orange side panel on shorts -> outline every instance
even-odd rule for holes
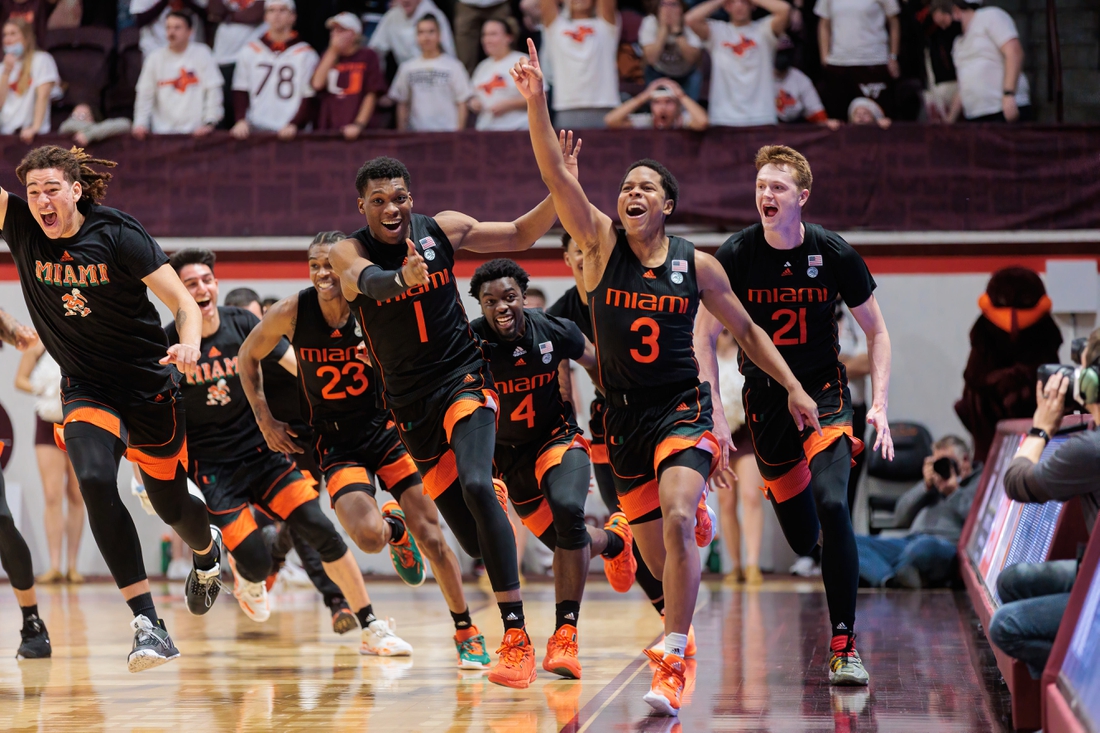
[[[67,452],[64,437],[64,425],[55,423],[53,426],[53,435],[56,446],[61,450]]]
[[[864,450],[864,445],[862,441],[854,438],[852,425],[828,425],[822,427],[822,433],[821,437],[815,432],[811,432],[809,437],[804,440],[804,451],[807,463],[843,436],[847,435],[852,441],[852,454],[853,458]]]
[[[298,507],[317,498],[318,494],[311,479],[301,478],[284,487],[268,502],[268,506],[281,518],[285,520]]]
[[[369,485],[372,483],[368,473],[364,467],[355,466],[339,469],[326,479],[326,483],[327,491],[330,497],[334,497],[341,490],[349,485],[358,484],[364,484]]]
[[[764,479],[764,492],[770,491],[776,502],[781,503],[796,496],[810,484],[811,474],[806,459],[801,459],[799,463],[778,479]]]
[[[654,471],[656,471],[661,463],[670,456],[691,448],[698,448],[711,454],[711,474],[717,467],[721,455],[716,437],[709,431],[705,431],[702,435],[696,437],[670,436],[662,440],[656,448],[654,462]]]
[[[624,495],[619,496],[620,505],[628,520],[632,521],[660,507],[660,500],[657,480],[653,480],[635,489]]]
[[[392,488],[410,476],[417,473],[418,469],[409,455],[405,454],[393,461],[379,468],[377,474],[387,487]]]
[[[535,471],[537,485],[541,485],[542,479],[546,472],[559,464],[567,450],[575,448],[583,449],[587,453],[589,449],[589,444],[581,435],[575,436],[573,440],[569,445],[560,444],[552,446],[537,457]]]
[[[137,464],[146,473],[155,478],[169,482],[175,478],[177,471],[177,465],[181,465],[186,472],[188,461],[188,450],[185,438],[179,451],[173,456],[164,457],[152,456],[136,448],[130,448],[126,452],[127,459]]]
[[[436,465],[429,470],[423,477],[424,492],[434,500],[439,496],[458,479],[455,457],[451,450],[447,450],[440,458]]]
[[[497,413],[498,398],[495,392],[491,390],[482,390],[482,400],[465,398],[456,400],[448,408],[444,417],[444,427],[446,438],[450,441],[453,428],[459,421],[470,415],[479,408],[487,407]]]
[[[609,462],[608,453],[606,444],[590,445],[590,457],[593,464],[608,464]]]
[[[532,514],[526,517],[521,517],[522,523],[537,537],[542,535],[551,526],[553,519],[553,515],[548,503],[545,499],[540,499],[538,507]]]
[[[231,552],[237,548],[251,533],[258,530],[258,526],[248,506],[246,505],[233,511],[239,511],[237,518],[227,525],[221,528],[224,546]]]
[[[80,407],[69,413],[64,419],[64,424],[75,422],[82,422],[94,425],[109,432],[117,438],[121,438],[121,423],[118,417],[104,410],[91,407]]]

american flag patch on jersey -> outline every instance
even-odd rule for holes
[[[820,255],[808,255],[808,266],[817,267],[823,266],[823,257]]]
[[[548,341],[549,342],[543,342],[539,344],[540,353],[545,354],[549,353],[553,351],[553,346],[552,342]]]
[[[436,244],[431,236],[429,236],[419,240],[419,244],[425,249],[434,248]]]
[[[671,268],[673,272],[680,272],[684,273],[688,272],[688,264],[686,260],[673,259],[671,263]]]

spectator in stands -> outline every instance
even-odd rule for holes
[[[484,25],[487,21],[494,20],[503,23],[514,20],[510,0],[457,0],[454,6],[454,39],[457,56],[472,76],[482,57]]]
[[[45,47],[49,19],[57,7],[58,0],[0,0],[0,24],[6,23],[10,19],[20,19],[26,22],[33,30],[38,47]]]
[[[380,61],[376,53],[362,45],[362,24],[358,17],[349,12],[342,12],[327,20],[326,25],[330,32],[330,42],[312,77],[312,87],[321,96],[317,130],[340,130],[347,141],[355,140],[370,123],[379,96],[386,92],[386,84]]]
[[[1065,394],[1072,386],[1064,375],[1056,374],[1044,384],[1038,384],[1039,398],[1030,433],[1020,446],[1003,479],[1005,494],[1015,501],[1029,503],[1064,501],[1079,496],[1086,526],[1090,534],[1094,531],[1100,503],[1100,396],[1095,379],[1082,395],[1086,408],[1095,423],[1092,429],[1072,436],[1045,459],[1040,458],[1051,437],[1058,429],[1063,415]],[[990,640],[1007,654],[1025,662],[1033,678],[1040,678],[1067,605],[1077,572],[1077,560],[1060,560],[1042,563],[1021,563],[1005,569],[998,578],[997,589],[1002,604],[989,623]],[[1090,334],[1081,365],[1100,368],[1100,328]]]
[[[559,128],[578,130],[604,127],[606,114],[620,104],[619,89],[619,72],[617,63],[620,29],[620,21],[614,0],[569,0],[569,14],[563,13],[558,0],[541,0],[542,21],[544,25],[543,48],[551,63],[552,77],[552,100],[556,124]]]
[[[129,0],[129,10],[140,32],[140,47],[145,58],[149,57],[152,53],[168,44],[165,23],[170,12],[189,12],[201,19],[206,17],[208,0]],[[204,40],[200,24],[194,39],[200,42]]]
[[[542,311],[546,306],[546,297],[545,293],[541,288],[535,287],[529,287],[524,296],[524,303],[525,307]]]
[[[927,49],[928,61],[931,71],[928,88],[924,93],[924,104],[927,120],[933,122],[945,122],[948,118],[951,104],[957,92],[957,76],[952,57],[952,49],[955,41],[962,33],[961,25],[952,18],[953,4],[950,8],[942,6],[938,9],[929,6],[916,17],[922,24],[924,35],[923,46]]]
[[[3,52],[3,77],[7,82],[0,85],[0,134],[18,134],[24,143],[30,144],[37,134],[49,134],[51,97],[60,82],[56,62],[47,52],[37,50],[33,27],[21,18],[15,16],[4,23],[2,32]]]
[[[841,121],[828,118],[820,98],[811,80],[800,69],[793,67],[794,49],[789,40],[784,37],[780,39],[774,62],[776,90],[776,112],[779,122],[786,123],[807,122],[824,125],[835,131],[840,127]],[[855,330],[862,335],[862,329]]]
[[[777,123],[774,60],[779,35],[787,28],[791,6],[782,0],[706,0],[690,10],[684,18],[687,23],[705,43],[712,59],[711,79],[708,112],[712,126],[751,126]],[[724,8],[730,18],[730,23],[709,18],[719,8]],[[752,21],[753,6],[762,8],[770,14]]]
[[[1062,339],[1061,331],[1051,315],[1052,303],[1038,274],[1024,267],[1009,267],[994,273],[978,303],[981,313],[970,332],[971,350],[964,373],[964,392],[954,408],[959,418],[973,436],[975,459],[984,461],[995,434],[997,422],[1004,419],[1027,418],[1036,409],[1035,389],[1037,365],[1057,362]]]
[[[429,15],[435,18],[439,27],[440,43],[443,53],[454,56],[455,46],[451,28],[445,15],[432,0],[394,0],[392,7],[385,13],[371,37],[368,45],[377,52],[384,62],[388,53],[392,53],[398,66],[421,55],[418,39],[417,23],[420,19]]]
[[[605,116],[606,127],[619,129],[624,128],[665,130],[676,129],[705,130],[708,123],[707,112],[696,102],[672,79],[657,79],[649,84],[644,91],[614,109]],[[649,104],[649,112],[638,112],[645,104]]]
[[[895,510],[895,530],[905,530],[904,536],[856,536],[861,582],[872,587],[901,587],[914,589],[946,586],[954,579],[957,570],[955,562],[958,541],[980,481],[982,470],[981,464],[973,465],[970,448],[963,439],[950,434],[934,442],[932,455],[924,459],[923,480],[908,491],[898,500]]]
[[[958,90],[948,114],[948,122],[955,122],[961,113],[968,121],[981,122],[999,121],[1006,122],[1033,120],[1027,77],[1022,72],[1024,53],[1014,21],[1008,13],[997,7],[982,7],[980,3],[970,3],[963,0],[934,0],[933,9],[938,12],[936,17],[943,28],[944,17],[949,7],[953,19],[961,24],[962,34],[954,43],[952,57],[958,78]]]
[[[317,53],[306,43],[300,40],[293,29],[296,18],[296,7],[293,0],[265,0],[265,21],[269,29],[260,39],[247,44],[238,55],[233,82],[234,110],[237,120],[230,133],[238,139],[246,139],[252,130],[276,132],[280,140],[293,140],[299,129],[311,122],[315,94],[311,82],[319,60]]]
[[[823,73],[822,86],[826,110],[831,118],[845,118],[851,101],[857,97],[870,97],[886,112],[886,116],[893,116],[893,80],[899,77],[898,57],[900,40],[899,6],[897,0],[817,0],[813,10],[818,17],[818,44]]]
[[[668,78],[677,82],[693,100],[699,100],[702,90],[702,72],[699,66],[702,57],[703,41],[684,23],[685,5],[683,0],[657,0],[656,12],[645,16],[639,29],[638,41],[642,48],[645,64],[645,80],[650,83],[660,78]]]
[[[526,101],[518,91],[509,71],[523,55],[513,49],[519,26],[513,18],[485,20],[481,32],[481,42],[487,57],[479,63],[473,73],[472,82],[474,95],[469,102],[470,109],[477,115],[476,130],[526,130],[528,126]]]
[[[880,105],[872,99],[865,97],[856,97],[849,104],[847,118],[849,123],[855,125],[876,125],[883,129],[888,129],[892,123],[892,119],[888,118]]]
[[[441,24],[434,15],[426,15],[417,22],[416,28],[421,57],[401,63],[388,95],[397,103],[397,126],[399,130],[426,131],[454,131],[465,128],[468,112],[466,104],[473,93],[465,68],[454,56],[444,53],[441,44]]]
[[[168,46],[155,51],[145,59],[137,84],[132,134],[137,139],[144,140],[148,134],[188,134],[202,137],[212,131],[223,117],[223,78],[210,49],[204,44],[191,42],[192,15],[180,12],[171,12],[165,22]]]
[[[131,128],[131,121],[126,118],[110,118],[97,123],[90,105],[82,103],[76,106],[68,119],[61,123],[58,132],[63,135],[71,135],[75,144],[80,147],[87,147],[90,143],[129,133]]]
[[[216,25],[213,47],[214,58],[220,69],[224,80],[224,89],[231,91],[236,60],[237,56],[247,43],[259,39],[267,29],[263,22],[264,14],[264,3],[260,0],[208,0],[207,21]],[[236,119],[232,105],[233,95],[228,93],[224,99],[225,113],[221,127],[228,129]]]

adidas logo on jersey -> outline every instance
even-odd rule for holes
[[[791,269],[788,267],[786,268],[785,268],[781,274],[781,276],[790,276],[793,274]]]
[[[676,411],[686,411],[689,409],[686,403],[681,403],[677,406]]]
[[[332,333],[330,334],[330,338],[340,338],[343,336],[342,335],[339,329],[334,329]]]
[[[525,360],[523,358],[519,358],[515,363],[515,366],[525,366],[526,364]]]
[[[512,355],[514,357],[518,357],[523,355],[527,353],[525,349],[522,347],[517,346]]]
[[[62,257],[61,255],[60,261],[64,262],[68,262],[73,261],[72,256],[66,251],[64,251]]]
[[[652,271],[653,270],[648,270],[644,273],[643,278],[648,279],[656,279],[656,277]]]
[[[221,356],[221,352],[216,347],[212,347],[208,355],[210,357],[217,357]]]

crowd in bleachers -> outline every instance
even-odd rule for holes
[[[951,0],[645,0],[391,0],[287,0],[0,0],[6,84],[0,88],[0,134],[17,134],[29,145],[37,135],[59,129],[84,144],[115,134],[204,134],[221,127],[240,139],[264,130],[290,140],[301,130],[339,132],[350,141],[369,128],[424,131],[525,129],[525,104],[508,73],[532,39],[539,50],[557,126],[572,128],[688,128],[805,123],[835,128],[844,123],[889,126],[894,119],[939,122],[1033,119],[1022,48],[1012,17],[999,8]]]

